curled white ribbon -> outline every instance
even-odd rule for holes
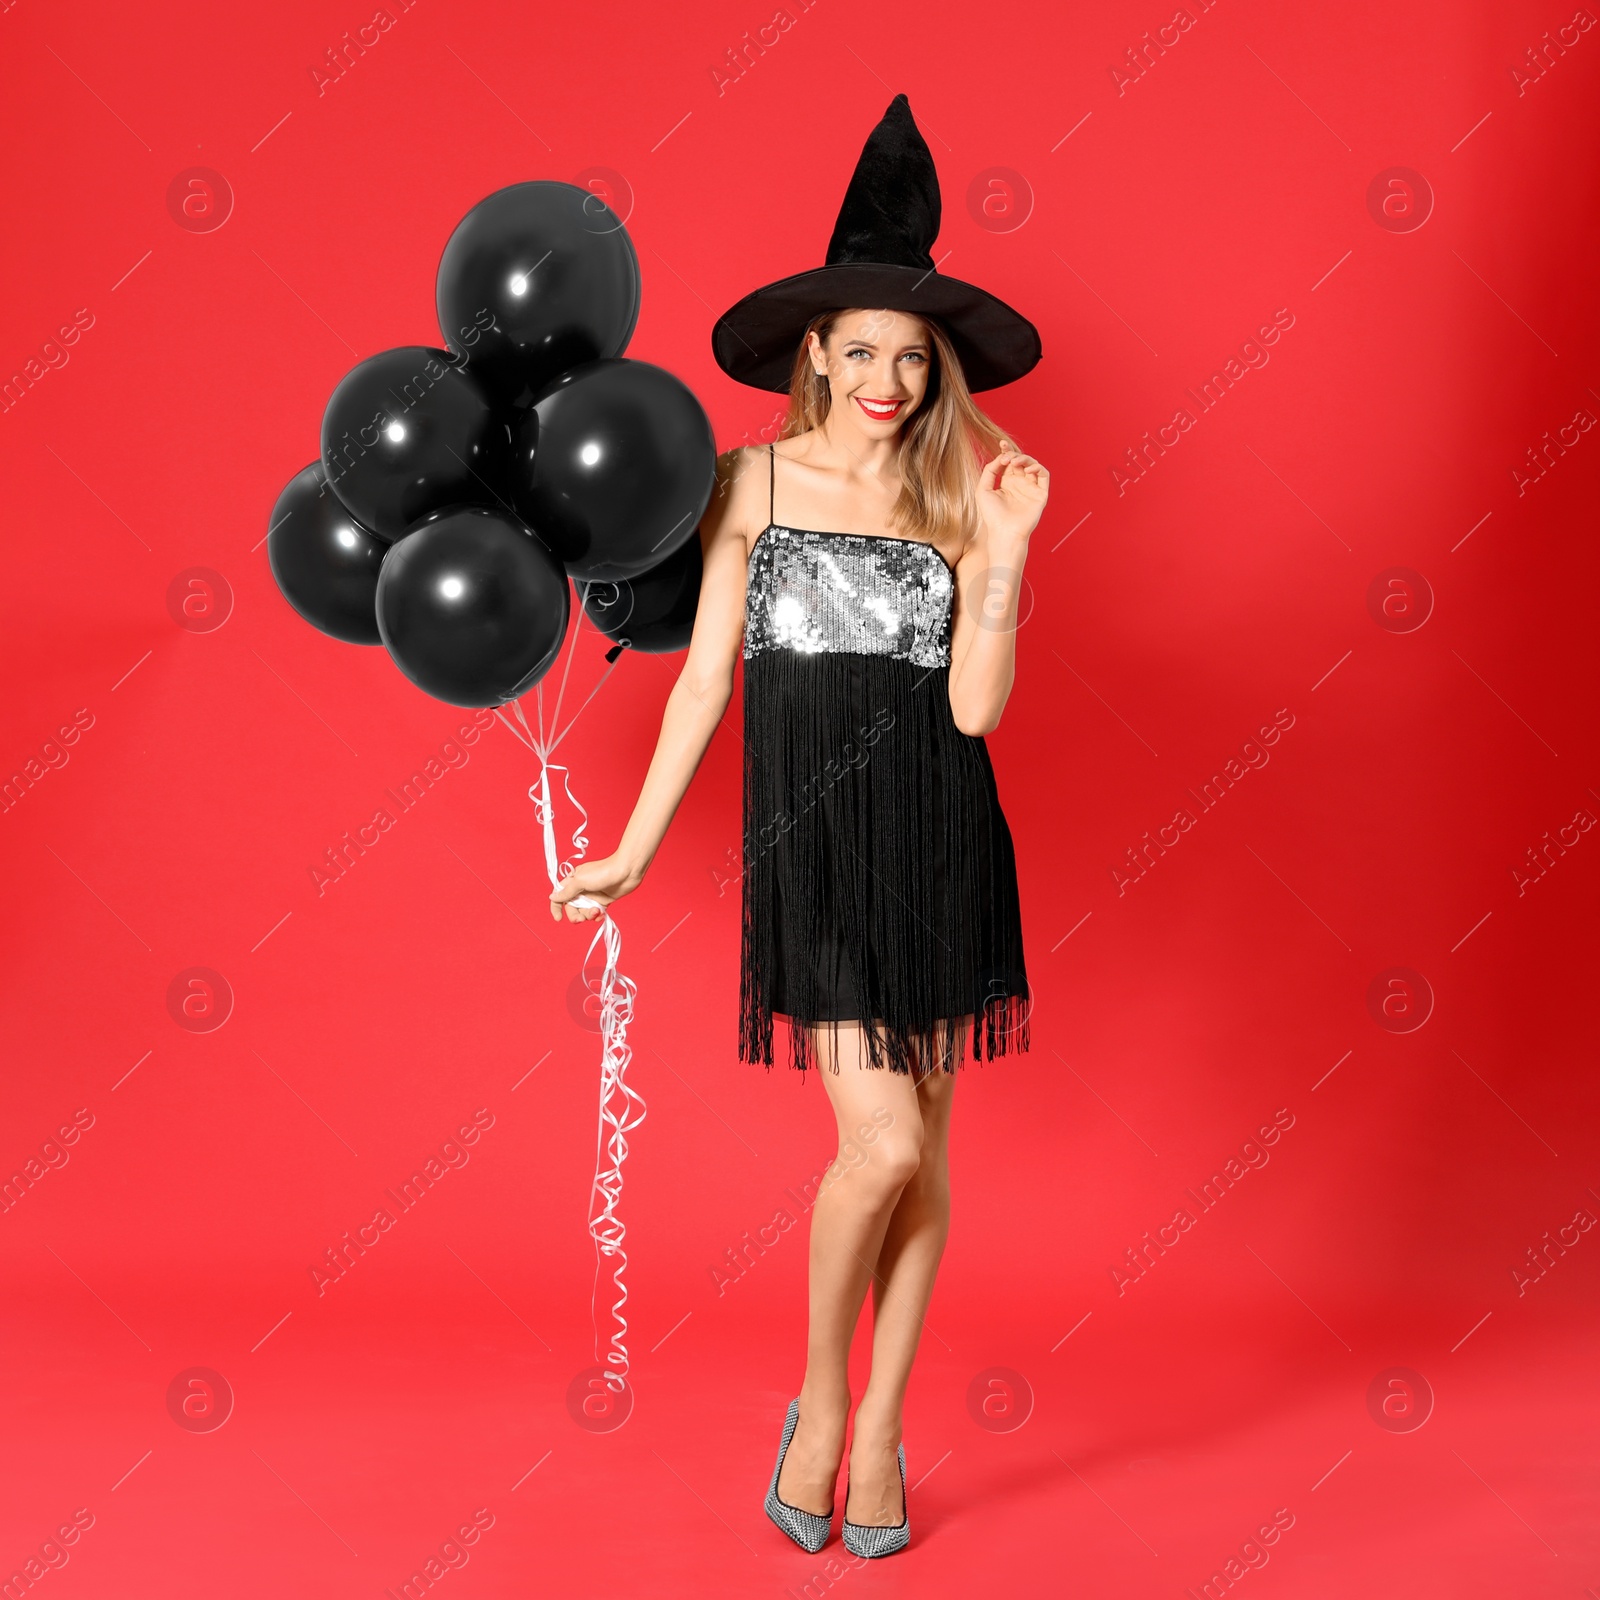
[[[608,1386],[619,1393],[625,1386],[630,1364],[627,1349],[625,1224],[617,1212],[623,1189],[623,1166],[628,1153],[628,1135],[645,1120],[645,1100],[627,1083],[626,1074],[633,1055],[626,1039],[637,993],[635,982],[620,973],[621,933],[609,912],[602,909],[602,918],[583,960],[585,986],[600,996],[601,1069],[595,1170],[591,1189],[588,1229],[596,1250],[595,1298],[598,1294],[602,1261],[609,1258],[614,1298],[611,1309],[615,1326],[603,1356],[594,1296],[591,1302],[596,1354]],[[542,695],[539,739],[529,727],[519,701],[510,702],[522,727],[521,733],[501,714],[506,726],[525,740],[540,760],[539,779],[529,790],[542,831],[546,869],[553,890],[571,873],[587,852],[587,812],[571,793],[569,769],[548,760],[556,742],[543,739]],[[562,790],[580,819],[572,835],[573,853],[563,861],[558,854],[550,772],[562,773]],[[588,980],[591,960],[602,946],[604,954],[598,986]],[[580,895],[572,903],[593,908],[597,902]]]

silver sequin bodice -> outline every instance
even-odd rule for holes
[[[948,667],[953,587],[952,570],[930,543],[905,538],[824,533],[773,525],[762,533],[749,560],[743,653],[745,659],[774,650],[863,654],[901,658],[923,667]]]

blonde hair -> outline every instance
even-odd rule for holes
[[[934,541],[954,533],[964,550],[981,525],[976,492],[982,466],[997,453],[1006,435],[979,409],[968,390],[960,361],[944,330],[934,319],[922,317],[934,352],[925,395],[901,433],[899,456],[902,486],[889,523],[906,535]],[[813,318],[800,342],[791,373],[788,410],[777,436],[785,439],[820,428],[831,410],[831,387],[825,374],[816,374],[809,352],[809,334],[815,332],[824,348],[848,309],[841,308]]]

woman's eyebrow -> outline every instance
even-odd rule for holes
[[[878,347],[870,340],[853,338],[845,341],[847,346],[859,346],[876,351]],[[928,347],[925,343],[917,342],[903,347],[899,353],[903,354],[912,352],[927,353]]]

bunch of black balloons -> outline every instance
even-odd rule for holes
[[[272,572],[289,603],[319,630],[345,641],[384,645],[405,675],[435,698],[460,706],[501,705],[530,689],[555,661],[570,620],[569,577],[596,625],[616,642],[653,653],[685,648],[701,585],[698,526],[714,484],[715,449],[709,421],[691,390],[661,367],[622,357],[639,317],[640,277],[637,255],[620,219],[595,194],[567,183],[533,180],[501,189],[474,207],[452,233],[439,263],[436,299],[446,349],[411,345],[360,362],[338,384],[323,415],[320,458],[291,479],[272,511],[268,543]]]

